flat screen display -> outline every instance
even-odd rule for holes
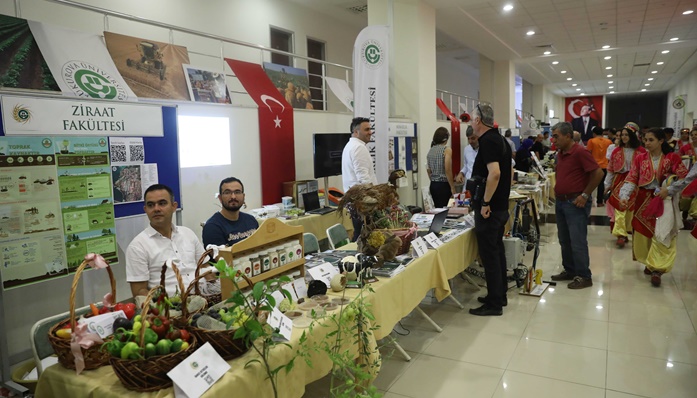
[[[313,151],[314,173],[314,178],[320,178],[332,176],[341,175],[342,171],[342,164],[341,166],[343,148],[348,142],[351,136],[349,133],[315,133],[313,136]]]

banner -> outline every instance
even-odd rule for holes
[[[126,100],[135,101],[138,99],[122,78],[112,60],[102,39],[97,35],[58,27],[34,21],[28,21],[32,33],[57,83],[64,95],[112,100]]]
[[[262,189],[262,204],[269,204],[278,203],[282,196],[282,182],[295,181],[294,130],[293,107],[286,102],[260,65],[226,58],[226,61],[247,92],[258,106]]]
[[[345,80],[334,78],[328,77],[324,77],[325,80],[330,89],[334,94],[349,110],[354,111],[353,103],[354,105],[354,95],[348,84]]]
[[[673,128],[677,134],[673,135],[679,139],[679,135],[680,129],[690,126],[685,125],[684,120],[684,111],[687,99],[687,94],[683,94],[675,97],[670,104],[668,110],[668,116],[667,127]]]
[[[0,100],[2,107],[2,117],[5,135],[64,135],[103,136],[114,135],[118,136],[159,137],[163,136],[162,106],[104,101],[91,101],[85,100],[37,98],[7,95],[3,95]]]
[[[378,182],[386,182],[388,178],[388,149],[389,90],[389,70],[388,55],[389,27],[376,25],[364,28],[359,34],[355,42],[353,54],[354,80],[354,117],[369,117],[373,133],[368,148],[373,159]]]

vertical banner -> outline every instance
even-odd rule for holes
[[[388,177],[388,149],[389,89],[389,72],[388,53],[389,31],[388,26],[376,25],[364,28],[359,34],[355,42],[353,55],[354,77],[354,117],[369,117],[373,134],[368,147],[373,159],[378,182],[386,182]]]
[[[265,205],[279,202],[282,195],[282,182],[295,181],[294,130],[293,108],[279,92],[260,65],[226,58],[226,61],[243,86],[258,106],[262,189],[262,201]]]
[[[59,27],[34,21],[28,21],[32,33],[51,72],[64,95],[70,95],[79,97],[115,100],[125,100],[136,101],[137,97],[125,82],[119,73],[101,38],[97,35]]]
[[[688,127],[684,123],[684,109],[686,104],[687,98],[687,94],[683,94],[675,97],[669,105],[667,127],[673,128],[677,133],[677,138],[679,138],[679,131],[684,127]]]

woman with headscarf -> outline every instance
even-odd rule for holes
[[[515,169],[525,173],[529,172],[533,161],[532,156],[530,150],[532,148],[534,141],[529,137],[522,142],[520,148],[516,151],[515,160]]]
[[[450,135],[446,127],[439,127],[434,133],[430,149],[427,155],[427,173],[430,179],[430,191],[435,207],[439,208],[446,207],[450,198],[456,193],[452,168],[452,149],[447,145]]]
[[[618,208],[626,208],[633,193],[637,191],[633,208],[634,214],[632,225],[634,232],[632,245],[634,258],[645,265],[644,273],[651,276],[651,284],[656,287],[660,286],[662,274],[670,272],[674,264],[677,252],[676,236],[671,236],[667,243],[658,239],[656,235],[657,220],[655,215],[647,214],[647,209],[655,196],[663,203],[660,197],[656,195],[662,184],[670,182],[673,176],[683,180],[687,174],[687,170],[679,155],[675,153],[668,143],[666,135],[662,129],[655,128],[648,131],[644,136],[644,145],[647,151],[634,157],[631,168],[620,191]],[[672,212],[672,208],[665,208],[663,212]]]
[[[625,125],[620,134],[618,146],[613,151],[608,162],[607,175],[604,183],[606,188],[605,194],[609,195],[608,202],[611,208],[614,208],[614,222],[611,229],[612,233],[617,239],[616,244],[618,248],[623,248],[628,241],[628,235],[632,230],[633,213],[632,209],[636,195],[634,194],[630,196],[626,207],[620,206],[620,200],[619,196],[620,190],[631,169],[633,160],[638,154],[646,152],[644,148],[640,146],[640,142],[636,134],[640,127],[636,123],[630,122]]]

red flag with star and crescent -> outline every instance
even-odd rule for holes
[[[294,149],[294,131],[293,108],[278,91],[260,65],[226,58],[228,64],[245,89],[258,106],[261,170],[262,200],[264,204],[278,203],[282,196],[282,183],[296,180]]]

